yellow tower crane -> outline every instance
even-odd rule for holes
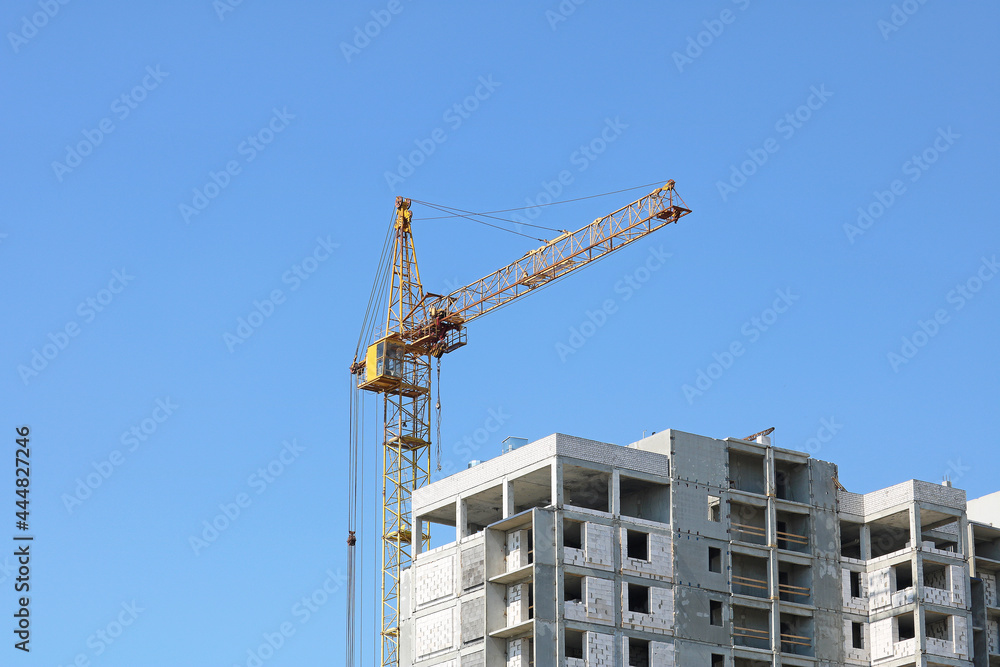
[[[413,540],[420,539],[425,549],[431,536],[413,534],[410,502],[413,491],[430,482],[431,452],[431,361],[466,344],[465,324],[676,221],[691,212],[676,193],[672,180],[651,193],[573,232],[566,232],[485,277],[443,296],[424,292],[418,269],[412,233],[411,200],[398,197],[391,231],[392,255],[383,257],[388,283],[388,311],[380,331],[372,330],[367,342],[361,339],[351,369],[356,388],[383,396],[382,425],[381,609],[380,620],[382,667],[399,667],[400,582],[402,570],[410,564]],[[349,600],[348,665],[353,663],[353,600]],[[355,540],[352,520],[349,539],[350,561],[353,576]],[[357,358],[365,342],[364,359]]]

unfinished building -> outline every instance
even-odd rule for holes
[[[1000,568],[1000,493],[967,503],[961,489],[913,480],[865,495],[838,490],[836,465],[771,445],[768,438],[722,440],[670,430],[624,447],[555,433],[413,492],[414,529],[454,535],[454,541],[417,554],[401,579],[401,664],[419,667],[737,667],[837,665],[1000,667],[998,572]]]

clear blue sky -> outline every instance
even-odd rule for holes
[[[502,438],[563,432],[624,445],[665,427],[725,438],[776,426],[775,443],[839,463],[844,486],[860,493],[914,478],[938,482],[947,474],[973,497],[997,490],[999,237],[997,229],[999,7],[989,3],[894,3],[625,2],[541,3],[241,2],[97,3],[15,0],[0,9],[3,153],[1,426],[7,440],[8,538],[14,534],[14,427],[31,426],[32,650],[26,657],[12,647],[13,575],[1,557],[0,607],[6,620],[0,664],[124,666],[247,665],[267,634],[294,629],[264,665],[342,665],[345,592],[334,575],[345,571],[348,372],[385,229],[397,194],[478,211],[524,206],[566,171],[561,198],[576,198],[673,178],[692,215],[542,292],[472,323],[468,346],[445,359],[443,445],[446,470],[498,454]],[[464,221],[419,221],[436,213],[415,206],[417,250],[425,286],[436,293],[469,282],[518,257],[537,243]],[[542,210],[538,224],[572,230],[644,193],[635,191]],[[368,438],[366,505],[375,507],[374,439]],[[369,515],[364,536],[369,574],[377,526]],[[206,520],[227,527],[199,547]],[[260,324],[235,344],[240,317]],[[504,423],[492,434],[484,430],[492,410]],[[370,613],[373,579],[363,582]]]

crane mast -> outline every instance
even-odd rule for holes
[[[385,667],[399,667],[400,584],[402,571],[411,563],[413,540],[421,540],[421,551],[429,545],[430,535],[413,533],[411,506],[412,492],[430,482],[431,448],[430,398],[431,394],[431,361],[466,344],[464,326],[468,322],[631,243],[690,213],[674,190],[673,180],[651,193],[571,233],[565,233],[506,266],[445,296],[423,293],[412,236],[410,200],[397,196],[394,223],[389,305],[383,329],[367,347],[364,358],[351,365],[357,388],[383,395],[382,471],[381,590],[380,632],[382,637],[381,664]]]

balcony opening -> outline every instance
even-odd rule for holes
[[[766,493],[764,470],[764,455],[758,455],[729,451],[729,478],[731,488],[741,491],[758,494]]]
[[[907,562],[899,564],[893,567],[893,572],[895,580],[895,585],[893,592],[901,591],[913,586],[913,578],[911,562]]]
[[[670,523],[670,485],[629,477],[622,475],[619,482],[620,500],[620,515],[664,523]]]
[[[721,601],[715,600],[709,600],[710,614],[710,625],[722,627],[723,623],[723,606]]]
[[[564,574],[564,593],[563,598],[565,602],[582,602],[583,598],[583,577],[578,575]]]
[[[783,562],[779,562],[779,569],[778,573],[779,581],[779,599],[783,601],[807,604],[811,602],[811,566]]]
[[[722,573],[722,553],[721,549],[713,547],[708,547],[708,571],[715,573]]]
[[[565,635],[565,658],[584,659],[584,633],[580,631],[570,630],[566,630]]]
[[[631,583],[627,583],[628,607],[628,611],[633,612],[647,614],[649,613],[649,598],[650,594],[649,587]]]
[[[849,558],[858,560],[862,558],[860,532],[861,534],[861,524],[844,521],[840,521],[841,545],[841,555],[845,558]]]
[[[552,476],[551,467],[547,466],[514,479],[511,483],[514,506],[513,510],[515,514],[528,509],[539,507],[546,507],[552,504],[551,494],[552,486],[551,482]]]
[[[711,654],[711,667],[725,667],[725,656],[720,654]]]
[[[648,562],[650,561],[649,544],[649,534],[644,532],[626,529],[627,557]]]
[[[914,616],[911,612],[894,618],[894,622],[897,624],[899,642],[915,638]]]
[[[871,557],[875,558],[902,550],[910,544],[911,539],[909,527],[909,512],[904,510],[870,523]]]
[[[923,568],[923,584],[925,588],[932,588],[942,590],[949,590],[947,571],[946,566],[924,561]]]
[[[769,598],[770,594],[768,582],[768,562],[766,558],[748,556],[733,552],[732,557],[732,590],[735,595],[743,595],[761,598]]]
[[[765,508],[737,502],[730,502],[730,514],[733,540],[754,544],[763,545],[767,544],[766,517],[766,512]]]
[[[852,598],[858,598],[862,597],[861,574],[860,572],[849,571],[850,587],[850,594]]]
[[[498,485],[472,495],[466,498],[466,515],[467,525],[465,534],[471,535],[481,531],[487,526],[503,519],[502,507],[503,503],[502,486]]]
[[[721,522],[721,498],[718,496],[708,495],[708,520],[712,522]]]
[[[795,463],[784,461],[775,461],[775,493],[778,498],[795,502],[809,502],[809,470],[807,464]]]
[[[651,667],[650,642],[646,640],[628,637],[628,667]]]
[[[796,655],[812,656],[813,651],[812,643],[813,629],[813,622],[811,617],[782,614],[780,618],[780,636],[781,652]]]
[[[809,515],[786,512],[776,512],[776,525],[777,531],[776,535],[778,548],[792,551],[808,553],[810,549],[809,538]]]
[[[567,505],[609,513],[610,473],[571,465],[564,465],[563,472],[564,501]]]
[[[563,520],[563,542],[564,548],[583,549],[583,522],[567,519]]]
[[[852,647],[856,649],[864,649],[863,624],[859,622],[852,622]]]
[[[735,645],[761,649],[770,649],[770,614],[767,610],[734,605],[732,621],[733,625],[732,631]]]

